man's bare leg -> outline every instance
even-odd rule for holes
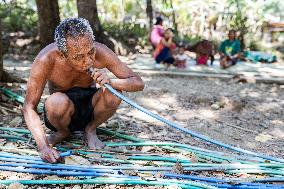
[[[92,149],[97,148],[103,148],[105,145],[98,138],[96,132],[96,128],[101,124],[110,118],[115,112],[119,105],[121,101],[121,100],[112,94],[106,89],[105,90],[101,89],[93,96],[94,117],[94,120],[89,124],[88,125],[85,130],[86,132],[86,137],[88,146]]]
[[[49,121],[57,130],[57,132],[55,132],[46,138],[48,139],[49,144],[53,146],[58,143],[70,136],[70,132],[68,128],[68,126],[71,120],[71,116],[73,115],[74,111],[74,106],[72,102],[68,97],[68,96],[62,93],[57,92],[53,94],[47,99],[45,103],[45,107],[47,115],[47,117]]]

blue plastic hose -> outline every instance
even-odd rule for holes
[[[56,165],[50,164],[41,165],[33,164],[10,163],[6,163],[0,166],[0,170],[10,171],[21,172],[36,174],[45,174],[63,176],[97,176],[95,177],[102,176],[107,176],[115,178],[130,178],[135,179],[140,177],[118,175],[119,172],[114,170],[98,169],[93,169],[77,166],[71,166],[73,165],[65,166],[61,166],[57,164]],[[246,188],[245,186],[249,186],[248,188],[252,188],[257,187],[261,188],[266,187],[266,188],[271,187],[276,188],[277,185],[249,183],[240,182],[239,180],[226,180],[211,178],[206,178],[188,175],[177,174],[171,173],[162,173],[161,175],[165,177],[182,179],[186,179],[206,182],[217,183],[219,184],[210,184],[210,185],[215,186],[221,188]],[[220,184],[221,183],[231,183],[234,182],[239,183],[235,186],[230,184]],[[24,169],[18,167],[26,167]],[[26,169],[28,168],[34,168],[32,169]],[[57,171],[51,171],[56,169]],[[58,170],[63,170],[59,172]],[[33,169],[37,168],[37,170]]]
[[[127,166],[113,166],[110,170],[108,166],[100,166],[97,168],[98,169],[86,166],[79,166],[60,164],[56,164],[56,165],[43,162],[39,157],[31,156],[26,156],[8,153],[6,153],[0,152],[0,160],[3,161],[13,162],[26,163],[30,163],[29,167],[36,168],[63,169],[83,171],[98,171],[111,172],[115,172],[119,170],[129,170],[150,171],[165,171],[170,170],[170,167],[147,167]],[[184,170],[209,170],[213,168],[213,170],[222,170],[226,169],[226,167],[222,167],[221,165],[219,166],[195,167],[184,167]],[[10,162],[9,166],[24,166],[24,164],[11,164]],[[265,169],[263,166],[262,170],[269,170],[274,171],[274,169]],[[251,168],[251,170],[254,170],[254,167],[250,167],[250,165],[249,164],[247,168]],[[245,165],[242,165],[242,167],[238,167],[236,164],[236,169],[241,168]],[[6,164],[1,165],[5,167]],[[273,166],[273,164],[270,165]]]
[[[130,176],[115,174],[102,173],[92,172],[78,172],[67,170],[69,171],[60,171],[56,170],[56,171],[45,169],[31,169],[18,167],[14,167],[0,166],[0,170],[5,171],[9,171],[25,173],[38,174],[52,175],[63,176],[90,176],[99,177],[104,176],[116,178],[122,178],[135,179],[140,178],[135,176]]]
[[[264,166],[259,165],[256,167],[252,165],[242,165],[244,164],[237,165],[230,167],[225,166],[219,165],[195,166],[186,166],[182,168],[186,171],[208,171],[213,170],[222,171],[231,170],[235,171],[258,172],[273,174],[273,172],[280,175],[284,175],[284,172],[280,170],[268,168]],[[13,162],[24,163],[40,164],[44,163],[40,158],[33,156],[24,156],[15,154],[7,153],[0,152],[0,160],[3,161]],[[147,171],[169,171],[173,169],[170,167],[148,167],[150,166],[144,167],[133,166],[129,165],[131,166],[116,166],[112,167],[113,170],[126,169],[132,170]],[[60,153],[63,154],[70,154],[71,152],[69,151],[65,153]],[[104,167],[100,166],[100,168],[107,168],[109,167]],[[89,167],[84,168],[88,170]],[[92,172],[95,169],[91,169]]]

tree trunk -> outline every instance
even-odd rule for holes
[[[177,35],[178,33],[178,27],[176,22],[176,18],[175,11],[173,6],[173,2],[174,1],[170,0],[169,3],[172,10],[172,16],[174,29],[176,33]]]
[[[59,12],[58,0],[36,0],[37,10],[38,10],[39,32],[40,42],[41,44],[41,48],[43,48],[49,44],[54,42],[54,32],[57,25],[59,25],[60,21]]]
[[[84,18],[88,20],[93,30],[96,40],[97,41],[104,44],[110,48],[110,49],[114,50],[114,44],[106,34],[105,35],[99,19],[97,8],[96,0],[77,0],[77,2],[78,16]]]
[[[3,60],[2,47],[3,49],[2,44],[2,30],[1,21],[1,17],[0,20],[0,81],[2,81],[3,69]]]
[[[152,0],[147,0],[146,13],[149,20],[149,27],[151,30],[153,23],[153,13]]]
[[[0,82],[21,82],[23,81],[19,79],[11,76],[8,72],[5,71],[3,65],[3,54],[2,37],[2,33],[1,18],[0,19]]]

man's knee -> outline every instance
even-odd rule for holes
[[[105,104],[108,109],[111,109],[116,108],[120,105],[121,101],[121,99],[114,95],[108,91],[107,91],[105,100]]]
[[[71,114],[70,115],[74,112],[74,106],[72,102],[68,97],[68,96],[62,93],[58,92],[57,93],[53,93],[46,101],[45,103],[45,107],[47,111],[48,117],[62,118],[63,117],[67,114]]]

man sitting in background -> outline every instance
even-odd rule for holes
[[[222,42],[219,49],[220,57],[220,66],[224,69],[236,64],[240,57],[241,53],[240,41],[236,39],[236,31],[234,30],[230,30],[228,34],[228,39]]]

